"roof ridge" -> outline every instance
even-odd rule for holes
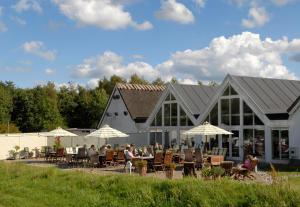
[[[290,79],[278,78],[266,77],[250,76],[234,75],[232,75],[230,74],[231,77],[244,78],[251,78],[260,79],[275,80],[291,81],[300,82],[300,80],[296,79]]]
[[[166,86],[164,85],[160,85],[144,84],[138,84],[122,83],[117,83],[116,86],[118,89],[125,90],[134,90],[151,91],[161,91],[165,90]]]

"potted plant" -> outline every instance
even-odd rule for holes
[[[174,178],[173,177],[174,171],[176,167],[176,164],[174,163],[168,163],[170,164],[166,164],[165,169],[166,177],[170,179]]]
[[[136,166],[138,167],[139,174],[142,176],[146,176],[147,172],[147,161],[145,160],[141,160],[136,162]]]
[[[214,179],[218,179],[216,178],[220,179],[222,175],[223,176],[225,173],[225,171],[222,167],[218,166],[217,167],[213,167],[211,170],[212,175]]]
[[[212,176],[212,172],[210,168],[208,167],[204,167],[201,171],[201,176],[206,180],[210,180]]]

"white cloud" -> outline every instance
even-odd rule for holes
[[[155,16],[159,19],[167,20],[177,22],[182,24],[186,24],[193,23],[195,19],[193,14],[184,4],[180,3],[175,0],[162,0],[160,10],[155,13]]]
[[[54,75],[56,72],[56,70],[51,68],[46,68],[45,70],[45,74],[51,76],[49,75]]]
[[[25,26],[27,23],[25,20],[20,18],[16,16],[11,16],[10,19],[15,22],[22,26]]]
[[[17,3],[11,7],[16,11],[20,13],[24,11],[32,10],[38,13],[42,13],[43,11],[42,7],[41,6],[37,0],[19,0],[18,3]]]
[[[199,6],[200,8],[204,8],[206,1],[207,0],[194,0],[194,1],[198,7]]]
[[[242,26],[246,28],[252,28],[264,26],[270,19],[269,15],[265,9],[264,7],[251,7],[248,14],[248,19],[243,19],[242,22]]]
[[[97,87],[100,79],[96,78],[92,78],[94,79],[90,79],[87,83],[87,87],[93,89]]]
[[[56,59],[56,51],[54,50],[49,50],[45,47],[43,42],[39,41],[32,41],[30,42],[25,42],[22,46],[23,51],[36,55],[42,58],[47,60],[52,61]]]
[[[290,3],[294,1],[295,0],[271,0],[271,2],[278,6],[283,6]]]
[[[146,21],[140,24],[133,20],[130,13],[124,10],[124,1],[114,0],[56,0],[52,0],[59,8],[62,13],[69,18],[77,22],[79,25],[84,26],[86,25],[99,27],[103,29],[110,30],[115,30],[125,28],[130,26],[138,30],[145,30],[150,29],[153,27],[150,22]]]
[[[116,74],[125,78],[129,78],[133,74],[135,73],[141,76],[143,76],[147,79],[152,80],[159,76],[159,72],[155,70],[152,66],[144,62],[134,62],[127,64],[127,65],[123,63],[123,58],[113,52],[107,51],[102,54],[95,57],[88,58],[84,60],[82,64],[77,65],[74,69],[73,74],[74,77],[83,78],[101,78],[104,76],[109,77]]]
[[[272,40],[271,38],[261,39],[260,35],[249,32],[244,33],[232,36],[227,38],[223,36],[218,37],[212,40],[208,47],[202,48],[198,50],[189,50],[174,52],[169,59],[157,65],[153,66],[145,62],[135,62],[124,64],[122,57],[112,52],[105,52],[104,54],[85,59],[83,63],[74,67],[73,75],[79,78],[87,78],[100,79],[105,76],[109,77],[114,74],[127,78],[134,73],[135,73],[149,80],[154,80],[157,76],[168,81],[175,77],[182,83],[196,83],[197,80],[205,81],[212,80],[221,81],[226,74],[240,75],[262,77],[276,78],[297,79],[296,75],[288,70],[283,61],[283,55],[290,55],[300,53],[300,39],[294,39],[290,41],[285,37],[277,40]]]

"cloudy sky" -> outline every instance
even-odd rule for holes
[[[115,74],[128,78],[131,74],[136,73],[151,81],[158,77],[169,81],[173,76],[184,83],[194,83],[198,80],[205,81],[213,80],[220,81],[228,74],[295,79],[300,79],[300,0],[0,0],[0,77],[2,81],[11,80],[21,87],[29,87],[49,81],[53,81],[58,84],[73,82],[93,87],[99,78],[108,77]]]

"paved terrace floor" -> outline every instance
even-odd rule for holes
[[[84,172],[96,174],[101,176],[116,175],[121,175],[126,173],[124,169],[124,165],[113,166],[101,167],[103,168],[76,166],[77,165],[72,166],[62,163],[55,163],[46,161],[43,159],[25,159],[21,160],[8,160],[4,162],[20,162],[25,163],[32,166],[41,167],[56,167],[62,170],[67,171],[82,171]],[[251,180],[246,180],[246,182],[256,182],[268,184],[272,184],[272,179],[269,173],[262,171],[257,172],[259,173],[255,173],[255,178],[253,181]],[[164,171],[157,171],[155,172],[148,172],[146,176],[155,178],[160,179],[167,179]],[[173,179],[183,179],[182,166],[177,166],[176,171],[175,169]],[[197,171],[196,169],[197,178],[201,178],[201,170]],[[133,177],[134,176],[138,176],[138,173],[134,172],[132,172]]]

